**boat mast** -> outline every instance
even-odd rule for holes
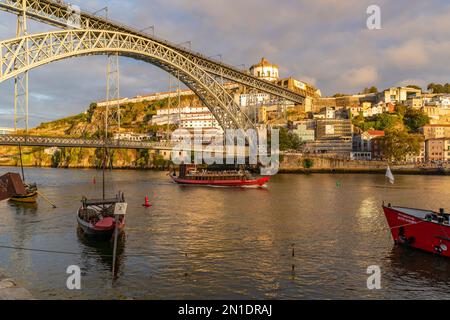
[[[106,154],[106,148],[104,148],[103,153],[102,170],[102,193],[103,199],[104,201],[106,197],[105,193],[105,172]]]
[[[21,143],[19,143],[19,147],[20,161],[21,167],[22,179],[25,184],[24,166],[23,168],[23,165],[22,152]]]
[[[104,201],[106,197],[105,184],[105,176],[106,156],[106,152],[107,150],[106,145],[108,138],[108,124],[109,102],[108,100],[105,108],[104,119],[104,130],[105,128],[104,137],[104,146],[103,150],[102,169],[102,193],[103,199]]]

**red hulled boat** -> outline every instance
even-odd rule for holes
[[[213,186],[232,187],[262,187],[266,185],[270,179],[270,177],[266,177],[254,178],[248,171],[242,170],[209,171],[207,170],[198,170],[194,167],[190,168],[182,165],[180,168],[180,173],[178,177],[174,171],[170,176],[175,183],[187,185]]]
[[[391,230],[392,236],[396,244],[401,244],[432,253],[447,257],[450,257],[450,214],[445,213],[443,209],[437,212],[426,210],[394,206],[383,206],[384,213]]]
[[[124,195],[121,192],[116,198],[112,199],[90,200],[83,198],[82,205],[78,210],[77,219],[79,226],[85,235],[106,238],[111,238],[116,228],[116,219],[114,215],[116,206],[116,204],[125,203]],[[122,232],[125,226],[125,217],[121,215],[118,219],[118,231]]]

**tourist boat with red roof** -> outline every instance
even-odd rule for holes
[[[181,165],[179,175],[177,176],[175,170],[170,176],[175,183],[186,185],[211,186],[232,187],[264,187],[269,181],[271,177],[261,177],[257,178],[252,176],[247,170],[223,170],[219,171],[199,170],[194,166],[190,167],[185,165]]]

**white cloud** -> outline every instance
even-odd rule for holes
[[[357,89],[365,86],[369,86],[376,85],[379,79],[377,69],[373,66],[363,66],[365,67],[355,68],[347,71],[341,76],[340,81],[345,85],[353,89]]]
[[[414,39],[401,44],[400,46],[389,48],[386,50],[385,54],[389,65],[396,68],[420,68],[426,66],[430,62],[429,51],[428,53],[429,47],[423,41]]]

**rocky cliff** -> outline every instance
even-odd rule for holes
[[[79,168],[93,168],[102,166],[103,153],[102,149],[72,148],[22,147],[22,157],[24,166]],[[76,137],[94,138],[103,136],[104,110],[93,103],[84,113],[50,122],[41,124],[37,127],[30,130],[30,135]],[[169,102],[165,99],[160,101],[132,103],[121,105],[121,131],[137,133],[158,132],[164,131],[166,128],[159,127],[151,125],[151,120],[159,108],[166,108]],[[151,153],[147,150],[110,150],[110,166],[117,168],[162,168],[169,165],[160,154]],[[20,165],[19,147],[0,147],[0,166],[16,166]],[[181,97],[180,103],[182,107],[200,103],[195,96]],[[172,107],[176,107],[178,103],[177,99],[172,99]]]

